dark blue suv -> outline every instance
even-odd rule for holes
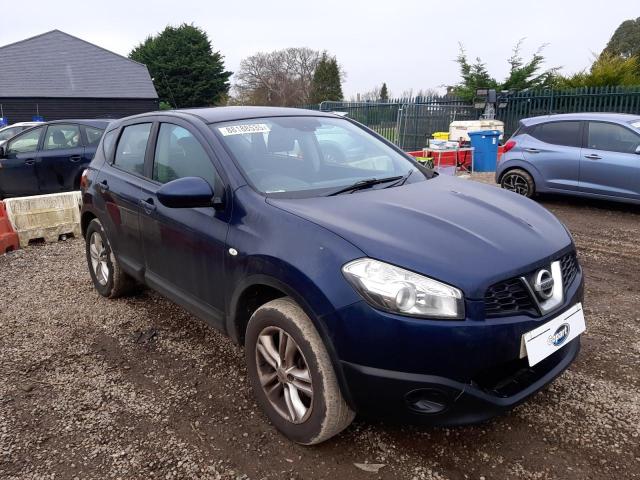
[[[109,120],[62,120],[39,124],[11,138],[0,147],[0,198],[55,193],[79,189],[80,176],[93,157]]]
[[[346,428],[357,412],[428,424],[461,424],[481,421],[513,407],[554,379],[575,359],[585,324],[582,310],[583,278],[570,233],[550,212],[526,198],[494,187],[432,174],[379,135],[350,120],[326,113],[281,108],[229,107],[149,113],[111,123],[82,181],[83,202],[82,225],[90,274],[98,293],[109,298],[121,296],[142,282],[245,345],[249,378],[258,401],[274,425],[290,439],[303,444],[319,443]]]

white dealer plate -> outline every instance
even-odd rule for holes
[[[539,327],[523,335],[521,343],[521,358],[527,355],[529,366],[533,366],[564,346],[585,331],[586,327],[583,311],[582,304],[578,303],[568,310],[559,316]]]

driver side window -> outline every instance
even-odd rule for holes
[[[42,126],[28,131],[16,137],[9,142],[7,148],[7,155],[25,153],[37,152],[40,136],[43,130]]]
[[[600,122],[589,122],[588,137],[587,145],[589,149],[626,153],[636,153],[636,149],[640,146],[640,136],[626,128],[616,124]]]
[[[215,189],[216,172],[209,156],[197,139],[186,128],[167,123],[162,123],[159,130],[153,167],[153,179],[163,184],[183,177],[200,177],[207,181],[211,187]]]

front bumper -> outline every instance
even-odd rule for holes
[[[564,371],[575,359],[580,349],[579,336],[557,352],[532,368],[527,368],[525,358],[521,368],[516,370],[508,377],[493,385],[480,385],[476,383],[464,383],[437,376],[405,373],[362,366],[346,362],[342,363],[343,371],[359,413],[416,424],[441,425],[460,425],[481,422],[507,411],[522,402],[548,384]]]
[[[580,337],[575,339],[535,366],[530,368],[526,358],[520,358],[521,335],[551,320],[583,299],[583,279],[581,269],[567,292],[563,307],[547,315],[536,318],[524,315],[483,320],[474,315],[462,321],[440,321],[409,318],[378,311],[363,302],[358,302],[325,317],[341,367],[347,398],[359,413],[399,419],[406,422],[445,425],[467,424],[485,420],[512,408],[545,386],[565,370],[577,356],[580,348]],[[467,313],[472,315],[484,310],[482,306],[467,304]]]

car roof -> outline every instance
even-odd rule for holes
[[[611,121],[621,123],[630,123],[636,121],[640,121],[640,116],[636,115],[616,113],[579,113],[559,114],[547,115],[525,118],[520,121],[525,125],[533,125],[544,122],[568,120],[592,120]]]
[[[279,107],[249,106],[226,106],[224,107],[212,107],[181,109],[151,112],[126,118],[143,118],[147,116],[157,115],[192,116],[197,117],[205,123],[213,123],[256,118],[294,116],[319,116],[336,118],[336,115],[332,113],[297,108]]]
[[[0,126],[0,130],[3,130],[8,128],[24,126],[34,126],[42,124],[44,122],[17,122],[12,124],[1,127]]]
[[[113,119],[61,119],[63,120],[58,120],[46,122],[43,122],[43,125],[57,124],[64,123],[72,123],[85,125],[89,126],[93,126],[99,128],[106,128],[107,125],[113,121]]]

